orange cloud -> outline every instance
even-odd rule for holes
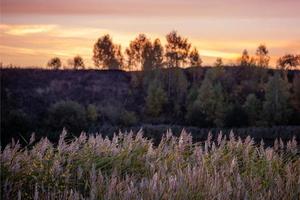
[[[56,28],[56,25],[0,25],[0,28],[1,32],[6,34],[19,36],[26,35],[35,34],[46,33],[51,31]]]

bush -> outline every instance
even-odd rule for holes
[[[99,114],[96,106],[92,104],[90,104],[87,106],[86,113],[88,122],[91,124],[95,123],[98,120]]]
[[[26,138],[30,137],[29,129],[30,130],[31,129],[31,125],[30,120],[27,114],[22,110],[18,109],[15,109],[10,111],[5,119],[1,119],[1,122],[3,122],[3,127],[0,128],[4,130],[1,130],[1,144],[7,144],[12,138],[17,139],[21,139],[21,141],[26,143]]]
[[[136,124],[137,122],[137,118],[135,113],[130,111],[125,111],[127,110],[123,111],[122,115],[121,116],[121,120],[120,118],[121,125],[124,125],[126,127],[132,126]]]
[[[86,113],[85,108],[78,103],[73,101],[61,101],[52,105],[49,109],[48,119],[47,122],[49,126],[50,127],[51,127],[53,131],[61,131],[64,127],[68,130],[73,133],[79,133],[85,129],[87,120],[86,119]]]

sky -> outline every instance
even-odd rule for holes
[[[93,46],[97,39],[107,33],[111,35],[114,43],[121,44],[123,51],[128,46],[129,42],[135,38],[139,33],[145,33],[150,39],[160,38],[165,45],[165,35],[174,29],[181,35],[188,38],[191,43],[198,49],[205,65],[213,64],[217,57],[222,57],[225,63],[234,63],[245,48],[253,55],[260,44],[264,44],[268,47],[271,58],[271,65],[275,66],[276,60],[281,56],[287,53],[300,54],[300,0],[182,0],[50,0],[1,0],[0,49],[1,62],[5,65],[11,64],[22,67],[45,67],[49,59],[56,56],[60,57],[66,66],[67,60],[77,55],[82,56],[87,66],[94,68],[92,60]]]

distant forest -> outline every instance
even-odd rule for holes
[[[191,126],[201,128],[261,127],[282,126],[300,126],[300,72],[298,68],[300,61],[300,55],[287,54],[278,60],[278,69],[270,69],[268,51],[266,45],[260,45],[257,50],[255,56],[250,56],[245,49],[235,66],[226,66],[219,57],[213,67],[201,67],[202,61],[196,48],[192,48],[187,39],[180,36],[175,31],[166,35],[167,43],[164,48],[158,38],[152,42],[142,34],[132,41],[125,51],[125,59],[121,52],[121,46],[113,44],[110,35],[105,35],[95,42],[93,61],[98,68],[107,70],[84,70],[84,61],[79,55],[68,62],[74,68],[70,70],[60,70],[62,65],[60,58],[53,58],[48,63],[48,67],[54,70],[28,69],[1,69],[1,132],[2,142],[6,142],[12,137],[22,137],[25,141],[32,132],[47,135],[58,135],[64,127],[71,133],[77,135],[83,130],[93,132],[99,131],[102,126],[133,127],[141,127],[146,124],[155,125],[174,125]]]
[[[130,42],[129,46],[123,52],[121,45],[114,44],[111,36],[107,34],[99,38],[94,45],[93,50],[93,58],[94,65],[100,69],[117,69],[129,71],[134,71],[139,70],[146,71],[163,68],[194,67],[201,67],[203,62],[201,56],[196,48],[189,42],[188,38],[183,37],[175,31],[173,31],[166,35],[166,43],[164,47],[161,43],[160,39],[157,38],[152,41],[144,34],[139,34],[135,39]],[[229,65],[233,66],[241,66],[245,67],[250,66],[255,67],[268,68],[270,59],[269,52],[265,44],[261,44],[257,48],[255,55],[249,55],[247,49],[244,49],[241,55],[236,62]],[[52,69],[56,70],[61,69],[85,69],[85,63],[83,59],[79,54],[73,58],[69,59],[67,63],[63,63],[59,57],[55,57],[49,60],[47,64],[48,69]],[[286,54],[279,58],[276,63],[276,68],[284,70],[299,69],[300,63],[300,55],[294,54]],[[215,60],[214,66],[224,66],[223,59],[219,57]],[[9,65],[8,67],[13,67],[13,65]]]

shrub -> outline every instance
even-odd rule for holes
[[[89,123],[95,123],[97,120],[99,116],[99,114],[96,106],[92,104],[89,104],[87,107],[86,111],[87,119]]]
[[[127,127],[135,125],[137,122],[137,118],[135,113],[130,111],[125,110],[125,112],[124,110],[121,116],[121,119],[120,120],[121,124]]]
[[[49,110],[48,119],[47,121],[49,125],[54,131],[58,131],[63,129],[64,127],[68,130],[73,133],[80,133],[85,128],[86,124],[86,115],[85,108],[78,103],[73,101],[60,101],[50,106]]]

